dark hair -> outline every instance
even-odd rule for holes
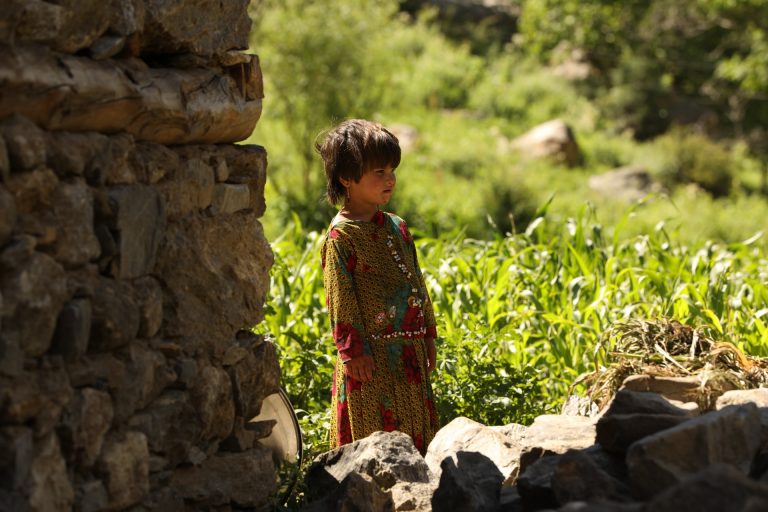
[[[322,157],[326,179],[326,198],[333,206],[343,202],[346,190],[340,179],[351,179],[358,182],[366,171],[376,168],[390,166],[395,169],[400,163],[401,152],[398,140],[391,132],[378,123],[360,119],[352,119],[343,122],[328,131],[322,144],[316,144],[315,148]]]

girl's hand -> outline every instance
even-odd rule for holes
[[[368,382],[372,380],[375,368],[375,364],[372,356],[368,355],[364,355],[351,359],[345,363],[345,372],[351,377],[361,382]]]
[[[425,341],[427,352],[427,369],[428,373],[432,373],[436,367],[436,349],[435,344],[433,338],[426,338]]]

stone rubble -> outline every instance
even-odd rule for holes
[[[604,411],[591,417],[572,415],[548,415],[537,417],[532,425],[486,426],[461,416],[443,427],[430,445],[425,456],[427,471],[409,437],[399,432],[382,432],[316,457],[306,477],[308,499],[304,510],[315,512],[338,510],[381,511],[474,511],[519,512],[541,511],[618,512],[753,512],[768,510],[768,431],[766,389],[727,391],[717,398],[716,410],[700,410],[696,403],[684,403],[654,392],[631,390],[629,386],[619,391]],[[686,396],[688,381],[681,381],[677,389],[667,381],[664,385],[672,397]],[[384,494],[382,499],[359,502],[363,487],[366,496]],[[403,465],[413,465],[412,471],[403,471]],[[357,476],[355,488],[349,483]]]

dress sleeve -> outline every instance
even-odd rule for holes
[[[340,233],[332,230],[325,242],[322,249],[323,276],[327,306],[329,312],[332,335],[341,359],[345,362],[365,354],[372,354],[366,338],[365,330],[358,304],[354,279],[354,269],[356,265],[357,258],[352,246],[344,241]]]

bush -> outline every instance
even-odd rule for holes
[[[716,197],[726,197],[731,191],[733,180],[733,162],[729,152],[724,148],[703,135],[674,129],[668,133],[657,138],[651,146],[648,155],[647,166],[657,174],[668,188],[683,184],[695,184]]]

